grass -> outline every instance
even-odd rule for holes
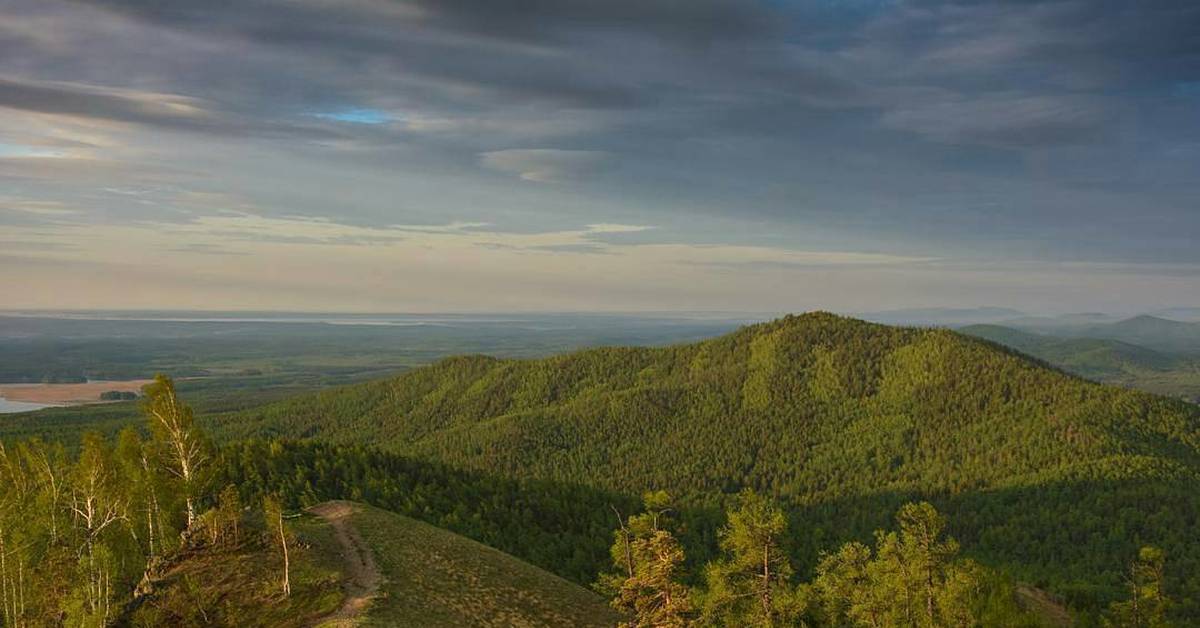
[[[353,626],[419,626],[426,628],[469,626],[533,627],[538,626],[614,626],[621,618],[599,595],[493,548],[415,520],[356,503],[349,521],[372,552],[383,579],[379,592]],[[283,597],[280,585],[281,555],[252,513],[246,517],[241,541],[230,546],[192,550],[176,558],[156,585],[156,592],[118,624],[133,627],[210,625],[285,628],[316,625],[343,606],[346,574],[342,548],[330,523],[308,513],[287,521],[296,543],[290,548],[292,595]]]
[[[183,555],[168,569],[155,594],[121,623],[130,626],[194,626],[211,625],[284,628],[305,626],[337,609],[344,597],[341,585],[341,559],[329,525],[313,517],[304,516],[288,523],[297,540],[290,550],[292,595],[283,597],[280,584],[282,559],[277,547],[269,542],[261,527],[248,526],[241,542],[230,547],[200,549]]]
[[[370,606],[364,626],[420,626],[432,628],[440,626],[614,626],[620,618],[600,596],[588,590],[487,546],[421,522],[368,506],[359,506],[351,521],[367,544],[372,547],[384,579],[381,597]]]

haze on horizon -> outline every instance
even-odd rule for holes
[[[812,0],[612,0],[523,0],[506,4],[481,0],[247,0],[243,2],[7,0],[0,13],[0,308],[358,311],[860,311],[912,307],[996,305],[1036,312],[1143,311],[1200,303],[1200,5],[1176,0]]]

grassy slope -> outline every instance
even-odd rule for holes
[[[1180,579],[1200,567],[1200,547],[1179,533],[1200,517],[1195,488],[1200,472],[1200,410],[1184,403],[1083,381],[986,342],[947,331],[894,328],[817,313],[757,325],[711,341],[658,349],[596,349],[540,360],[513,361],[478,357],[455,358],[388,380],[340,389],[218,419],[214,428],[228,436],[287,436],[372,444],[489,473],[579,483],[635,495],[651,487],[668,488],[694,507],[720,505],[724,494],[751,485],[791,503],[806,532],[798,541],[810,565],[819,550],[887,525],[896,506],[907,498],[928,497],[950,513],[958,535],[978,558],[1091,604],[1117,594],[1122,564],[1140,542],[1162,543],[1173,556]]]
[[[424,523],[372,507],[355,504],[350,521],[373,552],[383,577],[381,592],[358,619],[361,625],[381,626],[613,626],[619,618],[603,599],[586,589],[494,549]],[[179,558],[167,570],[154,595],[125,619],[124,626],[202,625],[279,627],[312,625],[337,610],[345,597],[340,582],[346,577],[341,548],[328,522],[307,514],[287,522],[297,541],[291,549],[292,596],[285,598],[279,594],[280,558],[275,547],[258,541],[259,530],[236,548],[196,550]]]
[[[307,626],[338,608],[344,596],[340,583],[342,562],[329,525],[313,517],[306,516],[288,523],[297,540],[290,553],[292,594],[285,598],[280,592],[280,570],[282,563],[277,547],[266,542],[260,529],[248,529],[242,544],[232,548],[194,550],[176,558],[156,586],[156,593],[124,619],[123,626],[256,626],[278,628]]]
[[[383,595],[368,608],[365,625],[374,626],[418,625],[433,628],[441,626],[613,626],[619,618],[601,597],[590,591],[497,550],[419,521],[367,506],[359,506],[350,520],[367,544],[374,549],[378,565],[384,576]]]

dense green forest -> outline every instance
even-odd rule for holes
[[[1130,573],[1153,572],[1172,603],[1162,611],[1184,623],[1200,618],[1200,546],[1197,542],[1200,411],[1187,403],[1087,382],[985,341],[946,331],[886,327],[819,313],[760,324],[698,344],[651,349],[601,348],[537,361],[458,357],[387,379],[198,419],[194,447],[177,450],[159,428],[84,437],[81,447],[9,441],[4,466],[14,480],[4,485],[1,534],[20,578],[57,577],[64,586],[39,589],[38,612],[110,617],[152,562],[151,529],[160,554],[178,549],[180,534],[222,507],[218,487],[237,486],[226,498],[250,505],[277,494],[289,510],[331,499],[361,500],[462,534],[584,585],[612,570],[613,526],[630,529],[654,504],[639,505],[644,491],[665,490],[671,494],[671,542],[649,553],[672,557],[671,586],[688,593],[687,620],[718,622],[710,600],[735,588],[738,545],[729,540],[750,489],[786,523],[778,556],[799,616],[820,624],[832,613],[854,625],[845,610],[875,594],[835,603],[823,590],[832,573],[860,573],[845,581],[895,586],[872,561],[902,554],[905,504],[925,503],[957,543],[939,578],[949,583],[966,579],[981,596],[968,604],[977,621],[986,612],[1013,614],[1013,587],[1047,591],[1090,626],[1131,600]],[[111,523],[95,533],[74,513],[91,468],[106,469],[103,492],[114,514]],[[178,450],[202,453],[204,472],[184,480]],[[61,539],[27,512],[62,523]],[[144,408],[152,420],[161,389],[150,390]],[[829,557],[843,555],[852,571],[834,569]],[[875,531],[902,528],[894,543]],[[636,617],[636,595],[621,607]],[[87,570],[70,557],[89,556]]]
[[[682,505],[699,512],[722,510],[731,495],[746,487],[777,498],[807,527],[795,550],[799,570],[811,573],[821,549],[850,539],[868,540],[905,501],[928,500],[946,514],[969,556],[1050,590],[1080,609],[1100,609],[1122,593],[1123,561],[1143,544],[1159,545],[1175,558],[1167,570],[1183,601],[1178,612],[1194,616],[1200,593],[1200,548],[1189,533],[1200,516],[1200,498],[1195,490],[1200,452],[1200,411],[1192,405],[1143,393],[1098,385],[1069,375],[988,342],[946,331],[893,328],[820,313],[782,319],[701,343],[656,349],[597,349],[541,360],[500,360],[483,357],[455,358],[390,379],[312,395],[249,411],[213,417],[212,429],[224,438],[285,437],[348,444],[370,442],[408,456],[506,478],[542,480],[634,496],[651,487],[669,490]]]

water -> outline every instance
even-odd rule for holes
[[[55,407],[55,404],[46,404],[27,402],[13,401],[0,397],[0,414],[24,412],[38,410],[49,407]]]

